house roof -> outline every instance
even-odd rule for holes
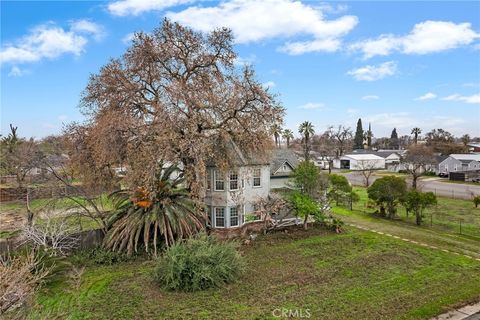
[[[457,160],[464,161],[462,160],[475,161],[479,161],[480,163],[480,154],[450,154],[450,158],[451,157]]]
[[[372,153],[365,154],[361,153],[363,154],[347,154],[341,157],[342,158],[349,158],[355,160],[381,160],[379,159],[383,160],[384,158]]]
[[[442,162],[448,158],[448,156],[442,155],[436,155],[435,158],[436,163],[438,163],[438,164]]]
[[[284,163],[287,163],[294,170],[297,166],[299,161],[293,150],[289,149],[275,149],[272,154],[272,157],[270,163],[270,171],[271,175],[275,175],[275,173],[279,170]],[[277,174],[276,175],[281,175],[281,173]]]
[[[395,151],[379,151],[375,152],[375,155],[377,155],[383,158],[386,158],[392,155],[397,155],[399,158],[401,155],[401,154]]]
[[[381,150],[375,151],[377,150],[359,149],[357,149],[352,151],[352,154],[373,154],[383,158],[386,158],[393,154],[400,156],[404,153],[404,150]]]
[[[230,138],[225,144],[221,151],[229,156],[234,165],[238,166],[255,165],[266,165],[270,163],[270,161],[256,154],[248,154],[242,151],[238,145]],[[211,158],[207,160],[207,166],[215,167],[215,160]]]

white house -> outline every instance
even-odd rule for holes
[[[360,170],[364,170],[369,169],[367,170],[378,169],[385,169],[385,158],[369,153],[363,153],[359,154],[347,154],[339,158],[334,160],[334,168],[341,169]]]
[[[438,168],[438,173],[446,173],[460,171],[465,171],[480,170],[480,154],[451,154],[449,157],[439,163]]]
[[[270,168],[269,161],[264,161],[245,157],[237,146],[232,142],[232,150],[234,158],[235,167],[224,173],[212,164],[208,165],[206,169],[207,173],[207,191],[204,201],[207,207],[211,227],[216,229],[241,227],[245,222],[245,217],[255,211],[255,204],[259,201],[268,197],[270,190]]]

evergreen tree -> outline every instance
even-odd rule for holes
[[[371,125],[369,122],[369,128],[367,132],[367,145],[368,149],[371,149],[371,146],[373,134],[371,130]]]
[[[363,131],[361,119],[359,117],[357,124],[356,131],[354,139],[354,144],[353,148],[356,149],[364,149],[363,143],[364,139],[364,131]]]
[[[390,147],[393,149],[398,149],[399,147],[399,142],[398,135],[395,127],[392,131],[390,141]]]

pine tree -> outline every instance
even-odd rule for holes
[[[393,149],[398,149],[399,147],[399,142],[398,135],[395,127],[392,131],[390,141],[390,147]]]
[[[356,134],[355,132],[354,143],[354,149],[364,149],[363,143],[364,139],[364,131],[363,131],[361,119],[359,118],[357,123]]]
[[[371,125],[369,122],[369,128],[367,132],[367,145],[368,149],[371,149],[371,145],[373,134],[371,130]]]

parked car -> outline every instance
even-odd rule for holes
[[[440,177],[442,177],[446,178],[450,175],[449,174],[445,172],[441,172],[437,175]]]

